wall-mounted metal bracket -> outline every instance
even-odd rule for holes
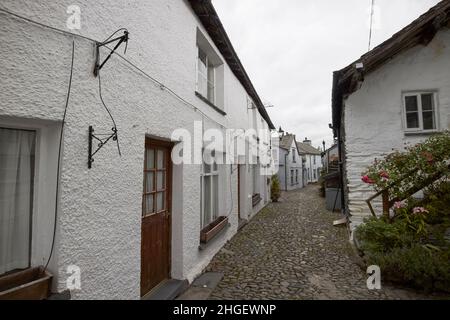
[[[124,53],[126,53],[127,45],[128,45],[129,35],[128,31],[124,31],[124,35],[101,43],[97,43],[96,46],[96,60],[94,70],[94,75],[97,76],[100,70],[104,65],[110,58],[117,48],[124,42],[126,43],[125,50],[124,48]],[[111,43],[115,42],[118,41],[116,45],[102,63],[100,63],[100,47],[104,46]]]
[[[112,133],[99,134],[95,135],[94,130],[92,126],[89,126],[89,130],[88,153],[88,167],[90,170],[94,161],[94,160],[93,156],[106,144],[112,139],[114,141],[118,141],[117,132],[117,128],[115,127],[112,128]],[[93,153],[93,141],[94,139],[98,142],[96,150]],[[120,157],[121,153],[121,152],[118,144],[117,144],[119,155]]]

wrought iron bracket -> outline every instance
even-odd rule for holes
[[[92,168],[92,164],[94,161],[94,155],[106,144],[112,139],[112,140],[117,142],[118,141],[117,132],[117,128],[115,127],[112,128],[112,133],[101,133],[96,135],[94,134],[94,130],[92,126],[89,126],[89,130],[88,153],[88,168],[90,169]],[[97,146],[95,151],[93,151],[93,143],[94,139],[97,143]],[[119,155],[120,156],[121,154],[120,149],[118,144],[117,144]]]
[[[128,45],[129,35],[128,31],[124,31],[124,34],[121,36],[101,43],[97,43],[96,46],[96,58],[94,70],[94,76],[97,76],[100,70],[110,58],[112,55],[124,41],[126,44],[126,46],[124,50],[124,53],[126,53],[127,45]],[[115,42],[118,41],[114,48],[111,51],[102,63],[100,63],[100,47],[104,46],[111,43]]]

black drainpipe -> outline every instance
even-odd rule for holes
[[[288,180],[287,173],[287,158],[289,154],[289,150],[285,155],[285,188],[286,192],[288,190],[287,187],[287,178]]]
[[[346,207],[346,205],[344,193],[344,182],[343,157],[343,153],[341,135],[341,130],[340,126],[336,129],[337,133],[338,144],[339,162],[340,183],[341,187],[341,212],[343,209],[344,215],[348,216],[347,215],[348,211]]]

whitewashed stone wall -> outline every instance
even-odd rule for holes
[[[433,90],[437,92],[438,98],[438,126],[441,131],[450,127],[450,30],[446,28],[438,32],[436,36],[428,46],[417,46],[395,57],[390,61],[372,73],[366,76],[361,88],[346,99],[344,109],[346,165],[346,182],[348,190],[348,203],[353,227],[361,222],[370,212],[365,200],[375,193],[373,189],[361,182],[361,173],[376,159],[395,150],[402,150],[406,144],[414,144],[427,138],[427,135],[406,135],[403,130],[402,117],[402,92],[421,90]]]
[[[52,141],[57,141],[58,128],[61,123],[69,78],[72,43],[74,39],[76,48],[72,89],[65,128],[61,178],[60,205],[55,252],[50,267],[55,276],[55,290],[65,290],[66,268],[73,264],[81,268],[81,290],[71,293],[74,299],[139,299],[140,275],[142,177],[145,136],[170,139],[172,131],[177,128],[187,128],[192,134],[194,121],[204,121],[206,127],[247,128],[253,125],[247,105],[247,93],[226,64],[224,72],[225,97],[224,102],[225,118],[195,96],[196,62],[196,33],[198,28],[212,44],[206,32],[186,1],[142,0],[129,2],[80,0],[75,3],[81,7],[81,30],[73,32],[99,41],[103,40],[120,27],[129,28],[130,40],[126,58],[163,83],[207,115],[209,120],[155,84],[117,56],[113,56],[101,71],[103,96],[117,123],[122,154],[119,159],[114,143],[110,143],[97,154],[92,169],[87,169],[88,126],[93,125],[97,132],[110,130],[111,122],[100,102],[98,92],[98,80],[92,74],[94,63],[94,45],[92,41],[60,33],[13,17],[0,12],[0,65],[0,123],[25,125],[53,132]],[[231,227],[224,235],[202,251],[198,249],[200,228],[200,165],[184,165],[173,168],[172,277],[191,281],[198,275],[224,243],[234,235],[237,229],[237,172],[227,169],[228,177],[220,188],[233,190],[221,193],[222,208],[230,214]],[[58,29],[66,29],[67,8],[73,1],[52,1],[0,0],[0,7]],[[43,249],[32,258],[35,264],[43,264],[50,248],[50,235],[41,238]],[[35,212],[47,227],[46,234],[51,234],[53,214],[44,208]],[[253,214],[268,202],[268,190],[261,178],[261,193],[266,197],[257,208],[251,208],[251,199],[244,200],[248,212]],[[50,175],[47,184],[50,190],[54,189],[55,178]],[[41,197],[45,194],[44,187],[37,190]]]

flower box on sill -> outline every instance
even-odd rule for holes
[[[217,234],[227,226],[228,222],[228,217],[224,217],[222,216],[207,226],[202,230],[201,229],[200,237],[201,243],[205,244],[212,240]]]
[[[252,197],[252,206],[254,207],[258,205],[262,199],[260,195],[261,194],[254,194]]]
[[[50,293],[52,279],[52,275],[46,271],[45,272],[43,267],[35,267],[16,272],[0,277],[0,300],[40,300],[48,298]]]

